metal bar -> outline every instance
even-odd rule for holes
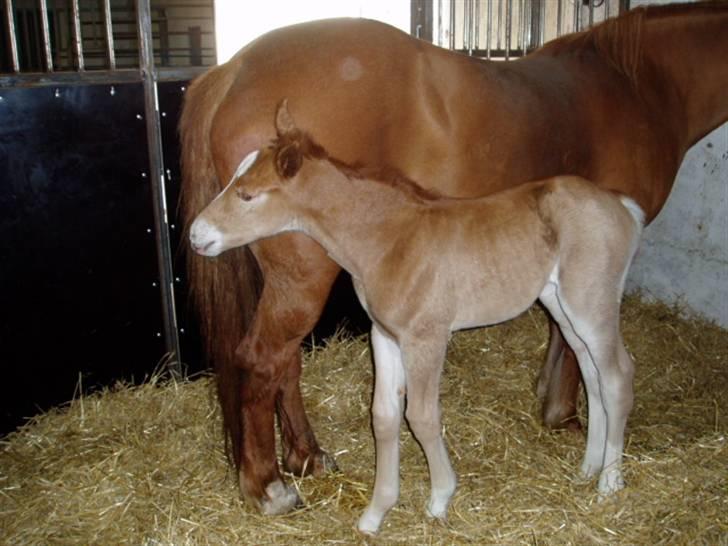
[[[491,58],[491,50],[492,28],[492,0],[488,0],[487,5],[487,23],[486,42],[487,40],[486,49],[486,58],[489,59]]]
[[[442,15],[443,5],[442,0],[438,0],[438,21],[437,25],[438,30],[437,39],[437,45],[443,47],[443,34],[442,19]]]
[[[507,0],[505,8],[506,25],[505,32],[506,35],[505,40],[505,60],[509,60],[510,56],[511,42],[511,38],[512,8],[512,0]]]
[[[545,40],[546,28],[546,0],[539,0],[539,22],[539,29],[538,38],[536,46],[540,47],[544,44]]]
[[[20,66],[18,54],[17,41],[15,22],[12,0],[6,0],[5,4],[6,18],[6,26],[8,43],[11,63],[13,72],[20,72]]]
[[[563,11],[562,0],[558,0],[557,9],[557,20],[556,37],[560,37],[562,33],[562,21]]]
[[[526,4],[525,0],[521,0],[520,8],[521,14],[520,12],[521,17],[520,21],[521,25],[521,34],[522,56],[525,56],[527,52],[527,43],[528,39],[527,34],[527,25],[526,8]]]
[[[573,32],[578,32],[580,28],[580,7],[578,1],[573,4],[574,8],[574,13]]]
[[[474,38],[475,48],[480,50],[480,24],[481,20],[480,13],[480,0],[473,0],[474,2]]]
[[[464,0],[463,5],[463,49],[472,51],[472,48],[470,48],[469,39],[469,14],[470,0]]]
[[[594,5],[592,0],[589,1],[588,10],[588,22],[590,29],[593,25],[594,21]]]
[[[455,19],[455,11],[456,7],[455,0],[450,0],[449,6],[450,14],[450,23],[449,28],[450,32],[449,41],[449,48],[454,51],[455,48],[455,27],[456,23]]]
[[[48,15],[46,0],[38,0],[38,2],[41,20],[41,25],[43,45],[45,65],[48,72],[52,72],[54,68],[53,66],[52,51],[50,39],[50,35]]]
[[[82,31],[81,27],[79,5],[78,0],[71,0],[72,19],[73,18],[72,24],[73,46],[77,69],[80,71],[85,71],[85,66],[83,53],[82,36]]]
[[[103,0],[103,10],[104,22],[105,36],[107,48],[106,52],[107,54],[107,62],[109,70],[114,70],[116,67],[116,61],[114,47],[114,42],[112,20],[111,15],[110,0]]]
[[[144,91],[146,127],[154,207],[155,229],[160,280],[164,334],[166,350],[171,356],[168,365],[169,370],[173,377],[182,377],[181,357],[175,307],[171,245],[168,223],[165,184],[165,175],[161,134],[161,124],[158,103],[156,72],[154,58],[150,0],[136,0],[138,38],[139,36],[139,62]]]
[[[139,69],[118,69],[113,71],[103,70],[89,70],[82,72],[65,71],[49,73],[42,72],[28,73],[0,74],[0,88],[19,87],[27,88],[34,87],[39,87],[83,85],[94,85],[134,83],[139,83],[143,80]],[[158,82],[179,81],[188,81],[193,79],[207,71],[207,67],[170,67],[158,70]]]

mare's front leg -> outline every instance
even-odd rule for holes
[[[300,472],[304,466],[312,470],[325,467],[327,456],[319,447],[305,415],[298,383],[300,375],[300,343],[317,322],[339,268],[312,239],[297,234],[286,234],[257,243],[251,247],[264,275],[264,285],[253,322],[236,352],[243,377],[241,397],[242,427],[240,486],[242,494],[267,514],[279,514],[292,510],[300,501],[294,490],[285,484],[278,468],[275,450],[275,411],[277,403],[281,417],[284,451],[289,468]]]
[[[396,504],[399,494],[399,436],[405,391],[405,375],[400,347],[374,323],[371,333],[371,342],[374,354],[375,370],[375,386],[372,410],[372,420],[376,446],[376,473],[374,489],[371,501],[358,522],[358,528],[362,533],[373,534],[377,532],[385,515]]]
[[[577,401],[581,379],[578,362],[576,355],[569,345],[565,341],[558,325],[554,319],[549,316],[550,335],[548,352],[540,373],[537,388],[537,394],[542,400],[542,415],[544,423],[549,427],[555,429],[565,429],[576,432],[581,431],[581,425],[577,416]]]
[[[431,495],[427,510],[431,516],[445,519],[449,502],[456,488],[456,476],[452,468],[442,434],[439,394],[441,376],[446,354],[449,331],[444,330],[437,332],[428,331],[401,341],[400,345],[402,349],[405,366],[407,386],[407,402],[406,417],[410,427],[426,456],[431,480]]]

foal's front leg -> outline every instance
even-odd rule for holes
[[[375,387],[372,411],[376,450],[376,473],[374,489],[371,502],[359,520],[358,528],[362,533],[372,534],[376,533],[387,511],[393,507],[399,497],[399,435],[405,390],[405,376],[400,349],[397,343],[383,332],[374,323],[371,333],[371,342],[374,354],[375,370]]]
[[[445,519],[449,502],[456,488],[456,476],[452,468],[442,434],[439,395],[440,380],[446,353],[449,332],[445,331],[437,335],[431,332],[401,343],[406,374],[407,390],[407,401],[406,418],[427,459],[431,481],[431,496],[427,509],[431,516]]]

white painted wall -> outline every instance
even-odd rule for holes
[[[264,33],[280,27],[318,19],[336,17],[360,17],[381,20],[408,32],[410,28],[410,0],[265,0],[249,2],[238,0],[215,0],[216,35],[218,63],[225,62],[243,46]]]
[[[627,291],[641,290],[645,295],[670,303],[678,302],[688,310],[704,316],[728,328],[728,124],[724,124],[697,144],[687,154],[679,172],[672,192],[664,208],[651,225],[647,227],[627,282]],[[664,0],[632,0],[632,7],[654,3],[671,3]]]

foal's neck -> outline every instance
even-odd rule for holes
[[[429,194],[412,183],[404,180],[383,181],[345,173],[328,161],[320,160],[311,173],[305,187],[296,189],[295,199],[300,207],[298,222],[299,229],[320,243],[335,261],[356,278],[362,278],[368,268],[386,252],[406,230],[413,229],[422,213],[424,200]]]

